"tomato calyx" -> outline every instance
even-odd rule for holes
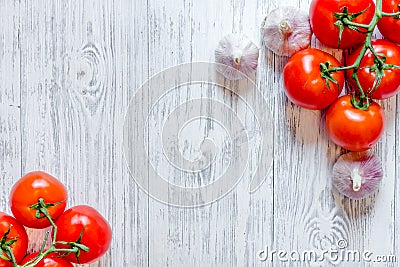
[[[374,57],[374,65],[373,65],[369,67],[370,71],[375,72],[375,79],[371,89],[368,92],[369,95],[373,95],[371,94],[378,88],[381,83],[382,79],[384,76],[384,71],[391,68],[391,67],[386,64],[385,63],[386,59],[386,55],[382,54],[375,54]],[[374,52],[376,51],[372,50],[370,51]]]
[[[13,238],[9,238],[9,233],[10,235],[12,225],[10,225],[10,226],[6,232],[5,232],[0,241],[0,258],[7,261],[12,261],[13,259],[15,260],[14,256],[12,252],[11,246],[16,242],[17,242],[17,239]],[[4,256],[3,252],[4,253],[9,257]]]
[[[56,227],[53,219],[50,214],[48,210],[49,207],[52,207],[60,204],[63,202],[51,203],[45,203],[43,198],[39,198],[37,203],[30,206],[31,209],[36,209],[36,213],[35,215],[37,219],[47,218],[54,230],[53,236],[53,240],[56,240],[57,232],[57,227]]]
[[[51,203],[45,203],[43,198],[39,198],[38,202],[30,206],[31,209],[35,209],[36,211],[36,218],[38,219],[47,218],[51,217],[49,211],[48,213],[48,208],[51,207],[53,207],[62,203],[63,202]]]
[[[61,255],[64,256],[65,256],[70,253],[74,253],[76,258],[77,262],[80,263],[79,258],[81,251],[88,252],[89,252],[89,248],[85,245],[81,243],[84,231],[84,228],[82,228],[81,232],[78,238],[75,242],[71,242],[59,241],[55,243],[58,244],[65,245],[69,246],[72,251],[68,251]]]
[[[356,98],[355,94],[351,94],[351,103],[353,106],[354,107],[360,110],[368,110],[371,103],[369,97],[359,97],[357,100],[357,96]]]
[[[339,32],[338,47],[340,47],[341,40],[342,38],[343,32],[346,27],[354,31],[356,31],[360,33],[367,33],[369,32],[368,27],[369,29],[369,25],[352,22],[355,19],[366,12],[370,7],[369,5],[366,9],[356,13],[349,13],[348,8],[347,6],[344,6],[342,12],[338,12],[334,13],[334,17],[338,20],[333,24],[338,27],[339,27]]]
[[[325,79],[325,82],[328,89],[330,89],[330,86],[329,81],[337,85],[339,91],[340,89],[340,87],[338,81],[332,77],[332,71],[330,71],[330,63],[328,62],[324,62],[326,63],[320,63],[320,74],[323,79]]]

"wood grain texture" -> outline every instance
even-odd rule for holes
[[[0,130],[0,170],[1,176],[0,184],[1,190],[0,207],[1,211],[9,212],[8,201],[8,194],[14,181],[21,175],[21,138],[20,115],[20,108],[21,104],[20,95],[20,81],[21,75],[19,62],[20,58],[19,31],[20,32],[18,10],[18,3],[6,3],[0,2],[0,10],[10,10],[0,17],[1,30],[0,37]]]
[[[107,218],[112,226],[114,235],[111,249],[101,260],[88,266],[319,266],[322,264],[270,262],[260,262],[258,252],[267,246],[271,249],[288,251],[295,250],[328,249],[336,246],[339,239],[347,239],[350,249],[373,251],[377,255],[396,255],[400,261],[399,208],[400,183],[396,180],[399,175],[399,104],[396,97],[382,103],[387,117],[386,133],[374,150],[382,160],[385,174],[379,192],[363,201],[351,201],[332,190],[331,171],[335,160],[345,152],[329,141],[324,128],[324,112],[303,110],[291,104],[284,95],[281,73],[287,58],[276,56],[262,47],[259,27],[266,14],[278,6],[291,5],[307,10],[310,0],[268,1],[212,0],[86,1],[3,1],[0,7],[0,210],[9,212],[7,196],[12,184],[24,173],[38,169],[50,172],[65,183],[70,193],[68,205],[87,204],[95,207]],[[137,88],[152,76],[166,68],[185,62],[202,61],[213,61],[215,48],[222,36],[232,32],[244,32],[261,48],[256,83],[266,98],[265,109],[271,110],[274,126],[273,168],[270,175],[257,192],[250,194],[247,189],[250,175],[246,174],[233,191],[218,201],[200,208],[178,208],[168,206],[149,197],[131,178],[123,156],[123,124],[129,101]],[[219,97],[239,110],[241,104],[224,92],[212,92],[211,96]],[[342,51],[329,49],[313,39],[312,45],[333,53],[338,59],[343,60]],[[163,112],[174,107],[176,98],[166,96]],[[223,164],[203,180],[211,180],[227,166]],[[29,230],[29,234],[37,241],[45,233]],[[157,149],[155,137],[150,137],[150,149]],[[205,127],[189,133],[207,133],[209,129]],[[187,186],[196,186],[200,181],[185,181]],[[355,263],[343,263],[339,266],[355,266]],[[183,153],[191,154],[193,150],[187,149]],[[365,262],[361,266],[376,266]],[[398,266],[393,263],[379,266]],[[30,248],[38,247],[35,241]],[[326,262],[323,267],[335,264]]]

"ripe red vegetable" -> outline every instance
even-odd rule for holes
[[[329,88],[326,84],[326,80],[321,75],[320,64],[328,62],[330,67],[337,67],[341,65],[336,58],[326,52],[312,48],[299,51],[290,58],[284,68],[283,73],[285,92],[290,101],[297,105],[308,109],[317,110],[324,109],[335,101],[342,90],[344,82],[344,76],[343,72],[335,72],[330,75],[339,83],[337,84],[329,80]]]
[[[385,69],[380,84],[372,94],[372,98],[377,99],[385,99],[394,96],[400,89],[400,69]],[[372,89],[377,75],[377,71],[374,71],[369,67],[374,65],[374,54],[368,49],[361,62],[358,72],[359,81],[365,91]],[[377,54],[381,57],[384,55],[385,57],[384,63],[389,64],[400,64],[400,46],[388,41],[379,39],[381,40],[375,40],[371,42],[372,45]],[[361,51],[361,47],[349,55],[347,61],[347,65],[352,65],[356,60]],[[350,78],[352,74],[352,70],[348,70],[347,75],[348,79],[354,88],[356,84],[354,80]]]
[[[84,263],[90,263],[101,257],[108,249],[111,243],[112,233],[110,225],[108,223],[100,213],[91,207],[83,205],[78,206],[74,206],[63,213],[56,222],[58,229],[57,239],[69,242],[78,242],[88,247],[89,251],[88,252],[80,251],[79,256],[74,254],[68,254],[65,258],[71,262],[83,264]],[[66,247],[59,244],[58,248]]]
[[[384,113],[380,105],[375,102],[371,103],[367,111],[355,108],[351,103],[351,95],[346,95],[339,98],[335,103],[330,106],[326,115],[326,126],[328,135],[334,143],[346,149],[353,151],[363,151],[370,148],[377,143],[383,132],[384,131],[385,119]]]
[[[344,7],[348,7],[348,13],[352,14],[364,11],[364,13],[351,20],[352,22],[364,24],[369,24],[374,16],[375,10],[375,3],[371,0],[313,0],[310,6],[310,21],[313,32],[319,41],[331,47],[346,49],[360,45],[365,40],[366,35],[350,29],[346,27],[344,28],[341,40],[339,45],[340,27],[334,24],[339,20],[333,16],[337,13],[344,13]],[[362,30],[366,29],[359,29]]]
[[[0,243],[9,243],[11,242],[10,246],[15,258],[17,263],[21,262],[27,250],[28,244],[28,237],[24,227],[14,218],[0,211],[0,239],[1,239]],[[3,259],[0,259],[0,267],[12,267],[13,265],[11,261],[7,261]],[[3,252],[2,255],[9,258],[5,252]],[[9,230],[9,233],[5,236],[5,235]],[[4,241],[2,239],[5,237]]]
[[[73,267],[73,265],[69,262],[64,259],[59,257],[56,253],[51,253],[46,256],[36,265],[34,266],[39,267]],[[33,253],[26,256],[21,263],[21,265],[25,264],[36,258],[38,254],[38,252],[34,253]]]
[[[52,219],[56,219],[64,212],[67,202],[67,192],[65,187],[62,183],[52,176],[44,172],[36,171],[27,174],[17,181],[13,187],[10,194],[10,202],[11,210],[17,220],[24,225],[28,227],[40,229],[45,228],[51,225],[48,219],[42,216],[40,219],[36,217],[37,210],[29,207],[37,203],[41,197],[43,199],[45,204],[57,204],[53,206],[49,205],[47,209]]]
[[[385,16],[380,19],[378,23],[378,28],[382,35],[389,40],[396,43],[400,44],[400,19],[398,18],[396,19],[392,17],[389,17]],[[382,0],[382,11],[388,13],[395,13],[400,11],[399,7],[398,7],[400,4],[400,0]]]

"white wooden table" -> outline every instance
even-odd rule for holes
[[[98,209],[111,223],[114,235],[111,250],[102,259],[91,266],[272,266],[270,261],[260,262],[258,252],[267,247],[271,250],[301,251],[333,248],[342,239],[348,241],[348,249],[373,251],[374,255],[395,255],[400,262],[400,197],[399,169],[400,153],[399,133],[400,117],[396,115],[400,107],[395,97],[383,103],[387,119],[386,132],[374,150],[382,158],[385,175],[378,193],[364,201],[351,201],[332,191],[331,180],[332,165],[343,151],[328,140],[324,127],[324,112],[302,110],[289,103],[283,92],[281,72],[287,58],[278,57],[262,48],[259,31],[262,20],[268,12],[280,5],[294,5],[308,11],[309,0],[265,1],[223,0],[73,1],[23,1],[1,0],[0,6],[0,210],[9,212],[8,195],[12,184],[26,172],[34,170],[48,171],[65,183],[70,192],[69,205],[88,204]],[[213,61],[213,52],[220,38],[230,32],[243,32],[253,39],[262,49],[256,83],[266,98],[265,109],[271,110],[273,126],[273,162],[271,174],[256,193],[250,194],[247,189],[250,178],[244,175],[237,186],[226,196],[208,205],[196,208],[182,208],[169,206],[148,196],[131,177],[123,155],[123,132],[124,118],[129,102],[141,84],[165,68],[192,61]],[[281,262],[275,258],[273,266],[329,266],[329,262],[319,263]],[[349,262],[340,266],[397,266],[396,263],[359,263]],[[312,46],[321,47],[341,59],[341,51],[326,49],[313,39]],[[186,186],[196,186],[199,181],[186,180]],[[165,101],[165,110],[175,100],[171,97]],[[205,129],[195,129],[200,134]]]

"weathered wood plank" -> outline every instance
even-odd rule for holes
[[[18,9],[20,4],[16,2],[0,2],[0,8],[4,13],[0,18],[0,185],[1,189],[0,194],[0,210],[4,212],[10,213],[8,201],[8,196],[13,183],[21,176],[21,138],[20,115],[20,79],[21,75],[19,62],[20,60],[19,34],[20,30]]]
[[[20,152],[21,154],[20,125],[20,111],[18,107],[11,107],[0,102],[0,152],[1,158],[0,162],[1,178],[1,188],[0,211],[10,214],[9,199],[9,193],[14,182],[20,177],[21,169]]]

